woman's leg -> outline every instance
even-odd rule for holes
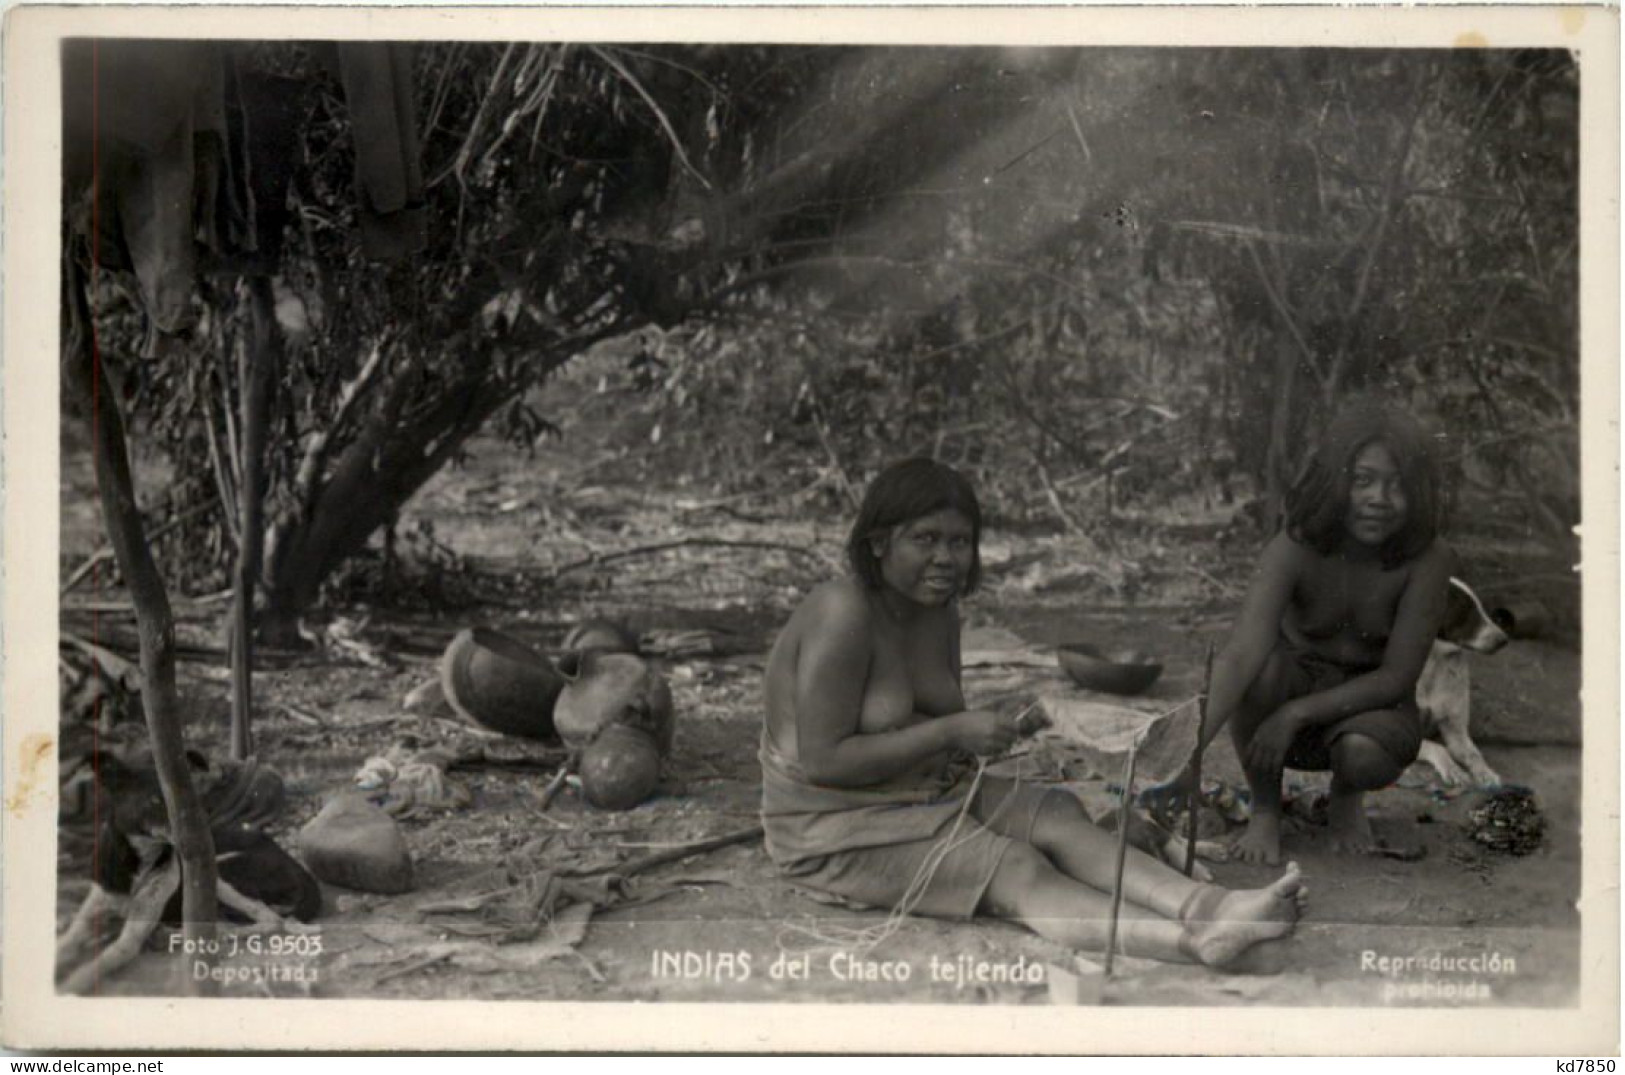
[[[1217,966],[1229,963],[1255,944],[1289,934],[1295,922],[1300,883],[1295,864],[1269,888],[1243,893],[1228,893],[1210,886],[1198,886],[1187,908],[1195,917],[1170,919],[1154,916],[1125,902],[1117,932],[1118,949],[1126,955],[1172,962],[1197,962]],[[1024,925],[1046,938],[1075,949],[1102,953],[1109,937],[1110,897],[1065,874],[1046,854],[1030,844],[1015,842],[1005,851],[978,909]]]
[[[997,874],[994,888],[1002,901],[991,913],[1023,922],[1041,934],[1061,941],[1049,931],[1078,932],[1101,950],[1115,876],[1117,837],[1092,824],[1077,799],[1063,790],[1016,784],[1002,778],[984,778],[984,785],[970,811],[988,827],[1015,840],[1000,866],[1025,860],[1027,872],[1032,874],[1034,853],[1055,877],[1041,871],[1000,888]],[[1130,847],[1124,858],[1121,939],[1127,926],[1150,958],[1175,959],[1166,953],[1168,937],[1184,938],[1183,958],[1216,964],[1228,961],[1251,944],[1290,932],[1306,893],[1294,863],[1279,880],[1264,888],[1232,892],[1212,884],[1196,883],[1157,859]],[[1057,917],[1056,908],[1074,908]],[[1160,919],[1147,918],[1144,910],[1154,912]],[[1025,897],[1021,885],[1033,886]],[[1124,939],[1122,951],[1132,953]]]
[[[984,778],[984,786],[972,808],[972,815],[989,828],[1041,850],[1066,875],[1106,894],[1113,890],[1118,836],[1093,824],[1076,798],[1065,790],[1029,784],[1015,784],[1002,778]],[[1175,918],[1197,890],[1205,887],[1132,846],[1125,852],[1124,900],[1152,910],[1166,918]]]
[[[1363,854],[1375,847],[1375,839],[1364,811],[1363,794],[1389,786],[1397,780],[1403,769],[1376,740],[1357,732],[1350,732],[1339,736],[1331,745],[1332,777],[1328,807],[1328,820],[1334,851]]]
[[[1278,648],[1270,654],[1259,674],[1248,688],[1229,723],[1233,745],[1242,764],[1250,792],[1250,812],[1247,828],[1234,844],[1235,855],[1243,861],[1275,865],[1280,862],[1280,839],[1282,808],[1282,769],[1264,770],[1250,765],[1248,760],[1253,737],[1261,724],[1292,696],[1293,667],[1288,655]]]

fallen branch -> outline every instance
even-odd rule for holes
[[[696,855],[761,838],[763,834],[763,826],[757,825],[735,832],[682,845],[631,860],[621,865],[601,868],[591,871],[581,876],[591,876],[601,874],[611,874],[622,877],[628,877],[666,863],[678,861]]]
[[[410,960],[399,966],[386,970],[373,978],[372,984],[376,986],[392,979],[409,975],[450,959],[454,953],[449,949],[431,955]]]
[[[225,647],[175,642],[172,648],[177,659],[196,663],[215,664],[229,655]],[[138,643],[131,635],[109,632],[104,629],[98,634],[97,645],[108,652],[127,660],[125,654],[139,651]],[[299,651],[283,649],[256,649],[257,656],[266,657],[284,667],[307,655]],[[63,636],[79,645],[84,641],[70,632],[63,631]],[[388,721],[396,722],[401,718],[391,716]]]
[[[278,707],[279,711],[289,718],[298,722],[318,727],[325,727],[327,722],[315,714],[290,704],[284,704]]]
[[[128,600],[111,599],[63,602],[61,607],[64,614],[85,613],[110,614],[134,614],[136,610],[132,601]],[[225,590],[195,598],[177,598],[172,603],[177,610],[192,609],[228,602],[234,595],[233,591]]]
[[[92,660],[104,675],[118,682],[128,689],[139,689],[140,671],[136,662],[98,644],[67,631],[62,631],[59,637],[59,645],[69,645],[79,650]]]
[[[110,544],[99,548],[70,575],[59,591],[59,596],[65,596],[89,575],[98,564],[113,558],[115,552]],[[150,546],[177,528],[218,505],[213,501],[206,501],[174,517],[162,525],[148,532],[147,540]]]
[[[773,542],[759,541],[745,541],[705,538],[686,538],[675,541],[652,544],[605,554],[597,554],[566,564],[553,572],[548,581],[555,581],[565,574],[586,567],[596,566],[614,561],[686,547],[708,547],[741,548],[788,552],[817,559],[822,559],[819,553],[802,547]]]
[[[581,934],[572,939],[559,935],[560,927],[572,920],[583,934],[587,920],[595,908],[640,905],[669,894],[662,891],[651,898],[630,898],[624,886],[625,879],[656,866],[761,837],[763,829],[755,825],[749,829],[702,840],[612,866],[572,874],[546,869],[532,874],[513,884],[461,898],[428,902],[415,908],[419,916],[446,914],[486,913],[494,907],[496,917],[517,924],[503,934],[507,941],[530,941],[545,926],[568,948],[573,950]]]

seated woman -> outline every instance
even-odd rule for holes
[[[813,591],[793,615],[771,651],[766,672],[766,722],[761,750],[766,847],[781,871],[798,882],[863,904],[926,915],[967,918],[979,912],[1021,923],[1048,938],[1077,949],[1104,950],[1116,856],[1116,838],[1094,826],[1071,794],[979,773],[964,757],[996,758],[1016,741],[1019,729],[1011,716],[966,707],[962,693],[957,602],[978,584],[981,513],[974,493],[961,474],[928,459],[913,459],[888,467],[869,488],[846,546],[854,577],[829,581]],[[1266,888],[1234,892],[1194,881],[1132,849],[1126,866],[1119,946],[1126,955],[1223,965],[1255,944],[1289,934],[1298,916],[1302,889],[1296,865]]]
[[[1269,542],[1227,644],[1214,667],[1204,745],[1228,722],[1251,789],[1252,817],[1236,848],[1242,859],[1275,864],[1280,858],[1281,785],[1284,768],[1331,771],[1329,818],[1336,850],[1370,851],[1374,839],[1363,809],[1363,793],[1391,785],[1417,756],[1423,735],[1414,692],[1447,608],[1452,556],[1438,534],[1437,478],[1428,439],[1414,421],[1369,399],[1349,405],[1333,419],[1287,499],[1285,527]]]

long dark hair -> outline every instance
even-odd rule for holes
[[[883,584],[880,561],[872,547],[872,537],[938,511],[951,508],[963,514],[972,526],[973,558],[963,593],[973,593],[980,580],[979,546],[982,522],[980,505],[968,480],[952,468],[928,458],[915,457],[888,466],[868,487],[846,544],[847,558],[855,575],[867,588],[879,589]]]
[[[1442,504],[1439,492],[1438,466],[1429,436],[1411,416],[1376,399],[1363,398],[1345,405],[1325,428],[1320,439],[1286,498],[1286,525],[1289,536],[1327,556],[1336,551],[1344,539],[1355,458],[1368,446],[1381,442],[1395,459],[1407,505],[1405,520],[1399,532],[1385,542],[1380,553],[1384,566],[1391,568],[1416,557],[1431,545],[1442,528]]]

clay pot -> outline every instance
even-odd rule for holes
[[[554,706],[566,682],[549,660],[513,637],[482,627],[461,631],[447,648],[441,663],[441,682],[446,701],[464,718],[482,727],[512,736],[542,740],[555,740]]]
[[[1135,695],[1147,690],[1161,674],[1162,664],[1137,651],[1107,651],[1088,643],[1078,642],[1059,647],[1057,655],[1060,665],[1078,685],[1087,689],[1122,695]]]
[[[581,652],[594,651],[636,654],[639,649],[639,641],[627,628],[611,620],[596,617],[584,620],[571,629],[564,639],[563,648],[567,651]]]
[[[675,727],[671,690],[657,669],[649,662],[635,655],[591,650],[565,654],[558,667],[566,682],[554,709],[554,724],[565,743],[575,749],[584,749],[610,724],[626,724],[646,732],[663,756],[670,752]]]
[[[642,729],[618,723],[607,726],[584,750],[579,767],[579,775],[587,802],[600,809],[620,811],[633,808],[649,796],[659,784],[662,758],[653,738]]]

